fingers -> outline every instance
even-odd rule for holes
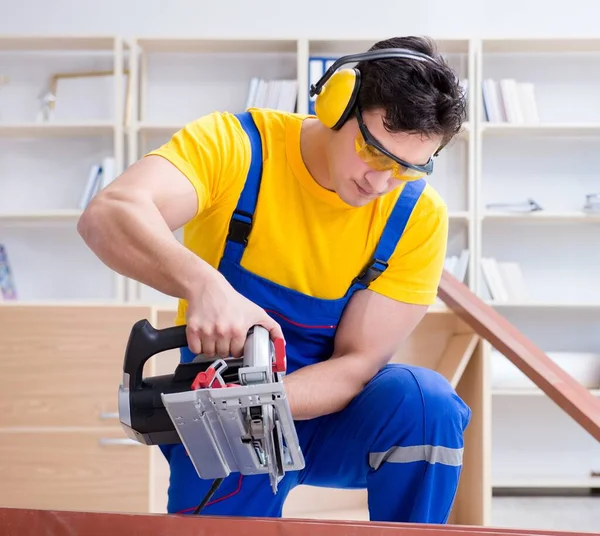
[[[263,310],[255,306],[254,314],[258,313],[258,318],[252,319],[253,314],[241,314],[228,322],[220,320],[209,323],[195,320],[195,316],[187,318],[187,327],[186,331],[188,346],[193,353],[210,358],[219,357],[225,359],[232,357],[238,358],[243,356],[244,350],[249,329],[254,325],[261,325],[269,331],[269,336],[272,341],[279,339],[285,341],[281,326]]]
[[[208,357],[219,357],[225,359],[231,356],[236,357],[242,357],[247,333],[247,329],[240,325],[233,326],[215,325],[210,324],[206,325],[197,325],[192,321],[188,322],[187,331],[188,345],[192,352]]]
[[[282,339],[285,341],[284,335],[281,326],[273,319],[270,316],[266,315],[266,320],[260,323],[269,331],[271,340]]]
[[[214,336],[207,335],[203,335],[201,339],[202,355],[208,357],[215,357],[217,354],[216,349],[217,341]]]
[[[215,355],[224,359],[230,357],[230,348],[231,340],[229,336],[219,335],[215,340]]]
[[[217,341],[215,336],[207,328],[207,326],[200,325],[192,321],[188,321],[186,329],[187,342],[190,349],[194,354],[199,354],[210,357],[214,357],[216,354]]]
[[[244,349],[245,344],[247,335],[247,331],[243,330],[238,330],[231,339],[230,344],[230,352],[232,357],[238,358],[243,357]]]
[[[198,329],[192,324],[188,323],[186,327],[186,333],[187,343],[189,348],[192,353],[197,354],[202,354],[202,347],[201,340],[198,334]]]

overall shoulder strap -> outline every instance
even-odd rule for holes
[[[419,179],[419,180],[408,182],[404,187],[389,217],[372,259],[362,272],[353,282],[353,290],[357,290],[366,288],[385,271],[388,266],[388,262],[404,232],[408,221],[426,185],[425,179]]]
[[[230,220],[228,233],[224,252],[224,256],[236,263],[240,262],[251,231],[261,180],[263,163],[262,142],[260,134],[250,112],[235,114],[250,141],[251,151],[251,160],[246,180],[235,210]]]

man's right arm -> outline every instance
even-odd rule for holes
[[[211,266],[181,244],[173,235],[173,231],[179,228],[194,217],[198,210],[198,197],[191,183],[176,166],[161,156],[149,155],[130,166],[125,172],[94,197],[79,219],[77,229],[87,245],[108,267],[125,276],[141,282],[171,296],[187,299],[197,290],[200,282],[218,276]]]
[[[222,357],[241,357],[248,329],[256,324],[268,328],[272,338],[284,338],[279,324],[261,308],[236,291],[219,271],[178,241],[173,233],[221,198],[234,177],[240,174],[247,165],[249,144],[240,145],[233,122],[226,124],[221,114],[212,114],[178,132],[161,152],[169,157],[150,153],[131,166],[108,186],[96,195],[85,210],[78,223],[78,231],[87,245],[103,263],[120,274],[187,302],[186,331],[188,344],[194,353]]]

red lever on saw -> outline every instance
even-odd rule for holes
[[[224,360],[217,360],[208,367],[206,371],[200,372],[197,374],[191,386],[194,391],[201,388],[220,387],[229,387],[225,383],[220,373],[221,371],[226,369],[227,365]],[[212,385],[216,380],[219,385]]]
[[[275,351],[273,367],[272,368],[273,372],[285,372],[287,367],[285,346],[284,339],[280,338],[274,340],[274,351]]]

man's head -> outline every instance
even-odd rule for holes
[[[329,173],[331,185],[345,202],[354,206],[361,206],[396,188],[404,182],[420,176],[431,166],[433,156],[459,132],[465,117],[466,106],[457,75],[446,63],[430,39],[419,37],[402,37],[378,42],[370,50],[393,48],[407,49],[425,54],[436,61],[422,61],[406,58],[390,58],[358,62],[356,67],[360,73],[360,86],[355,105],[343,126],[332,132],[328,152]]]

